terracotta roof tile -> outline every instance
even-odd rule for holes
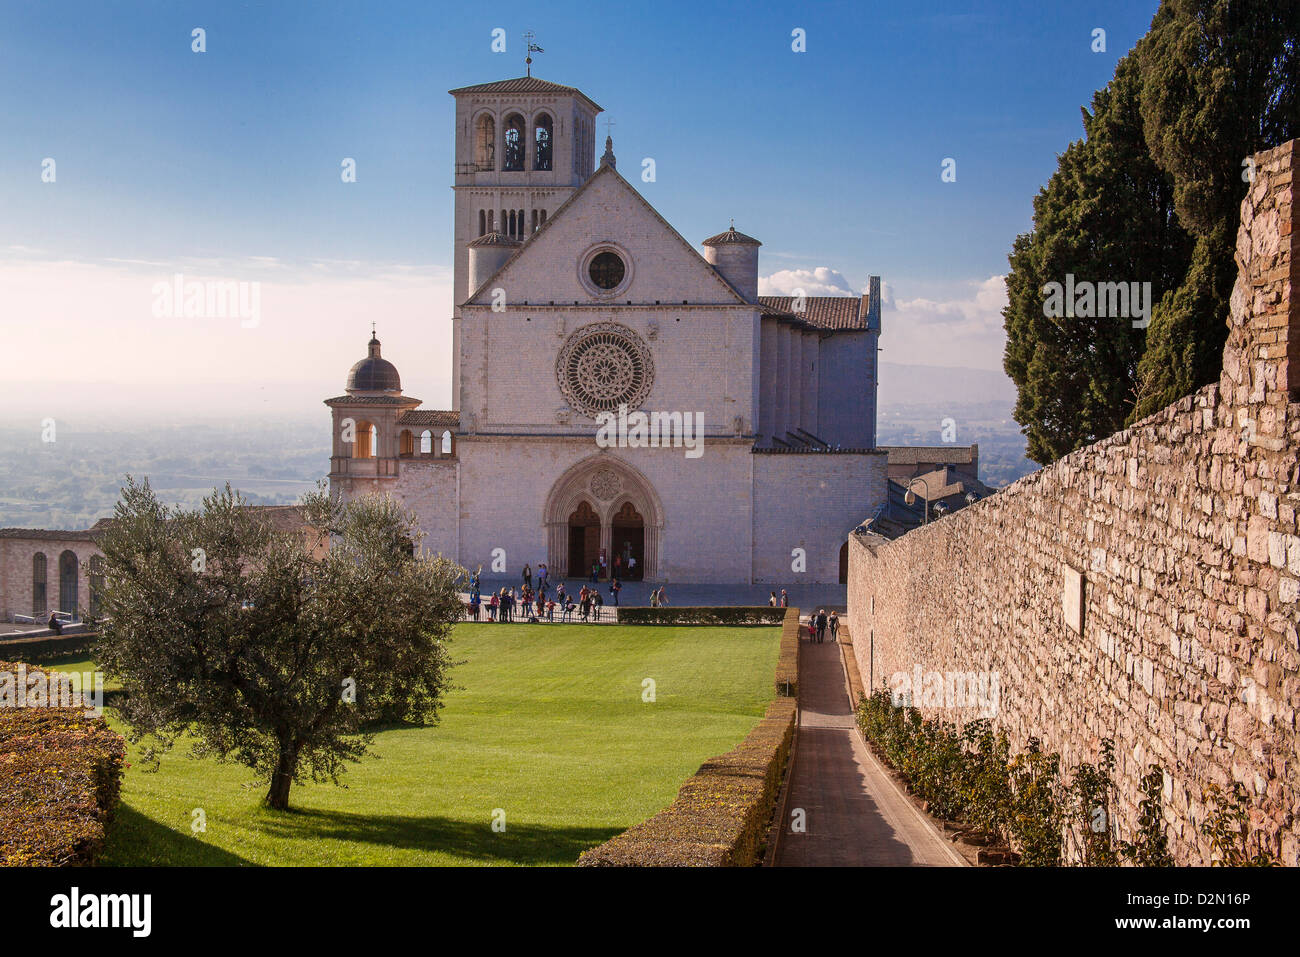
[[[598,112],[603,112],[602,108],[578,89],[538,78],[528,76],[488,82],[454,89],[448,91],[452,96],[469,93],[502,94],[549,94],[570,95],[583,99]]]
[[[834,330],[864,330],[868,329],[866,312],[862,298],[857,296],[804,296],[804,309],[797,313],[793,311],[794,296],[759,296],[758,303],[773,312],[790,314],[821,329]]]

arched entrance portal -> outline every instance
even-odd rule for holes
[[[625,501],[611,519],[612,543],[615,557],[614,568],[625,580],[641,580],[645,564],[645,536],[644,519],[630,501]]]
[[[569,575],[575,577],[588,575],[593,563],[599,561],[600,551],[601,524],[600,518],[590,504],[584,499],[570,515],[568,521],[568,555],[567,570]]]
[[[554,484],[546,500],[543,518],[547,531],[547,562],[552,574],[585,578],[590,574],[591,562],[605,558],[606,575],[613,569],[615,556],[620,558],[619,571],[626,578],[627,559],[634,556],[633,576],[649,579],[661,576],[664,509],[655,489],[640,472],[611,453],[598,453],[570,467]]]

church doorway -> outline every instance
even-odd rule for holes
[[[569,517],[568,562],[567,576],[572,577],[588,577],[593,563],[599,560],[600,536],[600,518],[589,503],[583,499]]]
[[[639,580],[643,577],[645,566],[645,522],[641,515],[630,502],[625,502],[612,518],[612,541],[616,556],[620,559],[619,566],[621,576],[626,580]]]

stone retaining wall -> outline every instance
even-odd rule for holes
[[[1243,203],[1237,250],[1239,274],[1232,297],[1222,379],[1132,427],[1062,459],[993,496],[891,542],[867,532],[850,537],[848,617],[862,678],[878,687],[897,672],[995,672],[998,678],[997,722],[1020,748],[1031,735],[1062,755],[1064,769],[1096,758],[1103,737],[1116,742],[1119,831],[1127,838],[1134,830],[1139,778],[1153,762],[1165,770],[1164,804],[1172,850],[1180,864],[1209,863],[1209,843],[1200,833],[1206,787],[1242,782],[1252,798],[1252,821],[1287,865],[1300,864],[1300,733],[1300,654],[1296,653],[1300,590],[1300,471],[1300,309],[1292,216],[1294,141],[1256,156],[1256,176]],[[974,709],[926,703],[923,695],[913,699],[929,715],[960,721],[976,715]]]

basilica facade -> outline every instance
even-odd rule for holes
[[[545,561],[552,574],[586,577],[593,563],[653,581],[779,584],[841,581],[847,535],[886,499],[887,459],[875,436],[880,287],[875,276],[863,297],[759,297],[759,241],[731,226],[693,247],[619,173],[610,138],[596,159],[596,103],[576,89],[529,76],[456,89],[453,362],[453,409],[430,409],[403,393],[399,374],[375,337],[349,373],[343,394],[326,400],[334,419],[330,487],[343,498],[376,491],[392,494],[418,517],[426,548],[470,568],[514,574]]]

